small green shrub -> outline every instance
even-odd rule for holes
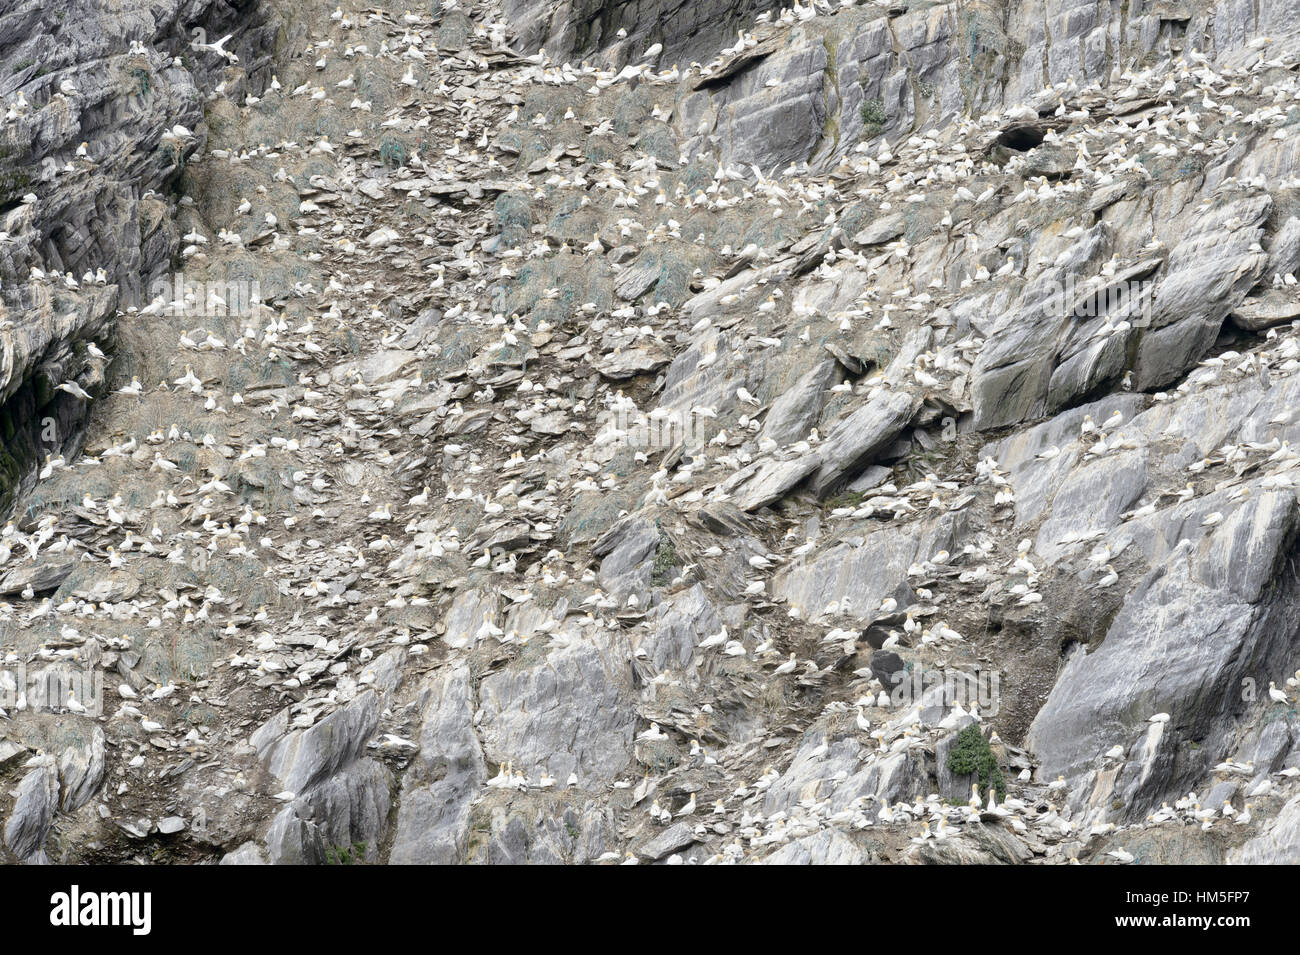
[[[870,138],[879,135],[888,119],[883,102],[880,98],[872,100],[864,100],[861,107],[860,113],[865,135]]]
[[[362,862],[365,856],[366,846],[365,842],[357,842],[350,846],[330,846],[326,851],[326,865],[350,865]]]
[[[844,507],[852,507],[857,508],[865,498],[866,496],[863,492],[845,491],[828,499],[823,506],[826,510],[833,510]]]
[[[149,72],[144,69],[137,67],[130,69],[130,75],[136,79],[136,94],[144,97],[149,95],[151,88],[151,78]]]
[[[977,724],[971,724],[959,732],[955,742],[947,757],[947,767],[956,776],[976,775],[985,792],[995,789],[999,800],[1004,798],[1006,793],[1005,780],[988,743]]]
[[[387,137],[381,142],[379,151],[381,160],[385,165],[396,168],[406,164],[406,150],[404,144],[397,140]]]

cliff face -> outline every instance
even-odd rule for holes
[[[517,47],[532,52],[544,48],[554,61],[592,59],[619,67],[638,60],[644,51],[657,42],[663,46],[663,63],[680,63],[683,67],[693,61],[705,62],[714,57],[719,49],[736,41],[738,32],[752,26],[756,15],[779,10],[779,5],[759,0],[722,0],[691,3],[680,0],[627,0],[621,3],[598,0],[552,3],[529,0],[511,0],[503,6],[504,19],[511,25]]]
[[[83,400],[53,390],[69,379],[97,396],[105,380],[103,363],[85,353],[89,341],[109,346],[118,305],[141,304],[141,292],[170,267],[178,242],[170,187],[204,136],[204,98],[219,84],[227,59],[190,48],[196,37],[215,41],[229,31],[228,49],[240,59],[240,76],[226,81],[225,92],[233,94],[265,82],[275,28],[272,14],[258,4],[174,0],[166,3],[106,5],[88,0],[57,4],[29,1],[0,4],[0,94],[10,111],[0,132],[0,249],[0,325],[5,327],[0,363],[0,510],[9,511],[17,486],[38,460],[74,449],[87,408]],[[50,276],[48,286],[29,284],[33,268]]]
[[[449,2],[424,7],[192,2],[0,8],[0,100],[5,101],[0,257],[0,505],[15,516],[0,542],[0,810],[6,859],[268,862],[1101,862],[1120,845],[1143,861],[1295,861],[1300,596],[1296,577],[1300,274],[1300,1],[802,4]]]
[[[720,49],[735,45],[738,29],[752,34],[758,44],[688,85],[677,121],[690,149],[710,149],[725,162],[757,164],[765,171],[803,160],[826,171],[855,143],[883,132],[891,142],[917,128],[942,128],[961,118],[1019,104],[1056,106],[1047,86],[1080,89],[1096,82],[1108,86],[1123,70],[1178,58],[1186,50],[1200,51],[1233,66],[1252,56],[1251,42],[1265,37],[1281,43],[1300,9],[1291,0],[1263,5],[1241,2],[1144,2],[1125,4],[1079,0],[1034,0],[1012,3],[983,0],[967,3],[903,2],[841,6],[833,15],[797,20],[792,30],[779,22],[780,5],[733,3],[563,3],[517,0],[505,10],[523,45],[532,51],[542,46],[555,62],[589,60],[618,68],[637,61],[652,43],[663,44],[659,65],[709,63]],[[755,24],[755,17],[766,13],[768,22]]]

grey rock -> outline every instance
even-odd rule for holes
[[[105,737],[102,729],[96,726],[89,732],[89,737],[83,744],[70,746],[63,751],[59,760],[59,774],[61,782],[61,811],[71,812],[83,805],[98,791],[103,781],[106,769],[105,756]]]
[[[568,58],[581,59],[582,55],[600,49],[617,64],[637,59],[657,39],[666,47],[660,58],[663,63],[703,60],[713,55],[725,40],[734,39],[736,28],[752,24],[755,13],[771,7],[760,0],[730,0],[726,3],[694,4],[663,0],[648,7],[629,4],[613,4],[597,0],[565,0],[557,5],[540,0],[510,0],[505,5],[506,18],[518,32],[520,43],[531,50],[542,46],[558,61]],[[617,37],[620,30],[626,31],[626,38]]]
[[[1227,744],[1224,735],[1241,709],[1222,688],[1236,685],[1256,667],[1276,669],[1278,625],[1294,611],[1281,595],[1265,600],[1276,567],[1295,533],[1296,503],[1292,494],[1265,493],[1233,513],[1198,548],[1188,541],[1181,544],[1128,595],[1098,648],[1075,648],[1029,732],[1028,744],[1041,760],[1040,772],[1049,779],[1061,774],[1077,779],[1099,755],[1097,739],[1134,743],[1144,734],[1142,754],[1117,781],[1118,796],[1131,814],[1141,813],[1221,757]],[[1203,743],[1195,760],[1175,759],[1180,739],[1196,739]],[[1147,724],[1147,718],[1162,711],[1172,716],[1167,724]]]
[[[820,467],[820,456],[813,451],[787,460],[766,459],[728,481],[725,487],[732,495],[734,503],[742,510],[752,511],[778,501]]]
[[[594,363],[594,367],[604,376],[612,380],[623,380],[653,371],[669,363],[672,356],[663,349],[654,347],[637,347],[612,352]]]
[[[1300,301],[1295,296],[1281,290],[1270,289],[1260,294],[1252,294],[1232,311],[1231,318],[1234,324],[1249,331],[1257,331],[1300,318]]]
[[[37,767],[24,776],[18,786],[14,803],[4,827],[4,841],[7,848],[19,859],[28,859],[42,848],[52,822],[58,799],[59,783],[56,775],[47,768]]]
[[[257,844],[251,841],[245,843],[236,849],[226,854],[220,861],[219,865],[266,865],[266,860],[262,848]]]
[[[272,865],[320,865],[326,861],[326,846],[315,826],[301,816],[296,808],[291,805],[281,810],[273,820],[266,836],[267,857]]]
[[[1240,787],[1235,781],[1225,781],[1215,785],[1204,798],[1203,806],[1219,809],[1228,804],[1237,793]]]
[[[645,861],[658,861],[693,844],[696,840],[690,824],[683,822],[674,824],[657,836],[637,849],[636,854]]]
[[[180,172],[186,157],[203,144],[203,89],[214,88],[225,62],[217,55],[192,57],[187,68],[172,60],[190,42],[189,29],[198,26],[216,36],[232,34],[227,47],[241,56],[247,88],[258,89],[270,78],[269,55],[280,23],[267,4],[218,4],[207,0],[164,0],[145,9],[128,4],[106,7],[88,0],[72,0],[56,9],[27,0],[9,6],[0,45],[0,94],[10,103],[21,93],[30,105],[8,124],[0,173],[8,192],[34,193],[38,201],[10,210],[2,227],[9,237],[0,250],[0,320],[15,318],[15,327],[0,334],[0,425],[7,437],[0,451],[0,515],[7,512],[15,494],[14,475],[22,475],[48,451],[41,436],[42,420],[57,420],[60,450],[75,448],[81,439],[87,403],[51,388],[66,379],[79,380],[93,396],[103,389],[102,369],[92,368],[84,353],[87,341],[111,342],[114,310],[120,300],[139,305],[146,289],[168,268],[179,234],[161,197]],[[55,309],[51,295],[26,282],[32,266],[80,274],[103,267],[108,277],[104,286],[84,285]],[[57,173],[83,140],[88,151],[74,176]],[[163,134],[180,124],[196,134],[173,146],[162,142]],[[148,53],[132,54],[129,48],[131,39],[146,41]],[[70,81],[77,91],[66,96],[59,88]],[[123,75],[137,88],[123,90]],[[120,108],[129,97],[132,109]]]
[[[802,611],[805,617],[814,617],[831,604],[836,604],[846,618],[864,626],[873,620],[881,601],[891,595],[904,607],[915,601],[906,574],[912,563],[929,559],[940,551],[950,549],[953,542],[965,535],[966,519],[961,513],[945,515],[907,527],[886,525],[832,544],[782,568],[773,579],[771,591]]]
[[[1246,865],[1292,865],[1300,863],[1300,794],[1289,799],[1274,817],[1265,824],[1261,832],[1238,847],[1229,851],[1226,860],[1229,864]]]
[[[1268,248],[1269,256],[1264,278],[1271,282],[1273,275],[1283,276],[1295,273],[1300,267],[1300,218],[1291,215],[1274,234]]]
[[[6,767],[27,752],[26,748],[7,739],[0,739],[0,768]],[[9,690],[7,686],[4,689]]]
[[[903,670],[905,663],[897,653],[890,651],[876,651],[871,656],[870,665],[873,675],[884,687],[889,688],[894,686],[894,675]]]
[[[905,232],[906,221],[901,214],[896,213],[874,221],[870,225],[853,236],[853,243],[862,246],[869,246],[876,245],[891,241],[901,236]]]
[[[654,555],[659,545],[661,536],[659,529],[651,521],[635,518],[621,521],[595,541],[592,547],[593,555],[602,558],[599,575],[603,587],[611,592],[620,593],[643,588],[648,583],[650,568],[647,563]]]
[[[818,468],[811,480],[811,488],[820,496],[824,496],[842,479],[851,478],[896,438],[910,421],[916,410],[916,398],[905,392],[894,392],[879,396],[843,419],[831,430],[817,450]]]
[[[704,585],[696,584],[688,589],[672,596],[655,608],[653,625],[638,647],[657,672],[687,668],[695,657],[697,644],[707,636],[716,633],[723,624],[717,609],[709,599]]]
[[[1274,719],[1266,725],[1260,733],[1252,762],[1260,772],[1274,772],[1281,768],[1283,761],[1293,744],[1293,732],[1285,719]]]
[[[836,363],[831,360],[823,360],[815,365],[800,377],[791,388],[782,393],[772,404],[764,421],[762,436],[783,445],[806,438],[821,416],[823,395],[836,380]]]
[[[294,808],[319,834],[321,841],[327,848],[359,855],[367,861],[377,861],[391,806],[392,775],[384,765],[373,759],[361,759],[325,780],[297,800]]]
[[[762,804],[766,814],[792,809],[804,798],[830,796],[834,807],[840,808],[857,796],[875,792],[879,774],[873,772],[868,778],[857,772],[863,748],[853,738],[830,740],[825,732],[812,730],[803,737],[791,763],[766,793]],[[824,742],[828,744],[828,750],[820,760],[811,754]],[[837,787],[832,782],[840,772],[850,776]]]
[[[630,676],[624,643],[598,637],[590,643],[583,639],[547,652],[542,666],[528,669],[509,668],[483,678],[478,694],[483,717],[478,725],[486,755],[494,762],[513,760],[516,769],[535,779],[544,769],[560,780],[576,771],[581,786],[599,785],[624,769],[630,759],[636,716],[627,692]]]
[[[929,841],[916,849],[917,861],[927,864],[960,865],[1016,864],[1026,862],[1032,855],[1029,849],[1008,831],[999,826],[976,824],[964,826],[960,837],[937,841]]]
[[[473,588],[468,588],[458,593],[447,615],[445,626],[445,643],[454,648],[462,648],[472,645],[483,624],[494,621],[497,614],[498,602],[496,595]]]
[[[341,378],[347,378],[358,374],[366,384],[381,384],[389,382],[400,376],[405,368],[417,358],[415,351],[403,349],[388,349],[355,361],[337,366],[334,370],[334,375]]]
[[[1080,0],[861,4],[754,22],[760,0],[506,0],[504,35],[484,8],[349,13],[349,56],[334,27],[280,0],[71,0],[59,7],[18,0],[0,30],[0,307],[0,498],[3,654],[52,682],[75,663],[112,673],[104,720],[61,711],[65,693],[3,685],[6,859],[76,861],[148,854],[151,839],[226,853],[226,864],[366,862],[570,865],[628,853],[651,862],[958,863],[1099,861],[1121,840],[1143,861],[1286,860],[1295,780],[1267,773],[1295,763],[1291,709],[1261,691],[1295,671],[1289,636],[1300,629],[1295,473],[1300,387],[1293,287],[1273,280],[1300,267],[1295,137],[1275,136],[1300,49],[1300,0],[1103,4]],[[898,802],[967,796],[946,763],[959,721],[938,689],[853,712],[878,680],[979,666],[1002,672],[998,712],[983,713],[1012,793],[1033,807],[1021,825],[967,820],[928,840]],[[197,277],[257,277],[267,295],[254,316],[185,317],[146,300],[181,263]],[[1148,810],[1191,791],[1202,804],[1254,798],[1252,825],[1147,824]],[[619,393],[683,426],[631,447],[607,427]],[[358,52],[418,32],[442,54],[399,85],[404,60]],[[72,381],[95,399],[136,375],[146,391],[91,403],[55,387]],[[679,808],[692,792],[705,810],[661,827],[646,804]],[[229,38],[239,62],[189,45],[191,29]],[[198,327],[228,345],[171,348],[179,330]],[[67,535],[77,549],[65,576],[50,550]],[[279,341],[232,337],[276,318]],[[171,386],[187,363],[204,396]],[[71,462],[37,481],[37,464],[61,453]],[[1219,759],[1255,762],[1255,774],[1212,769]],[[564,61],[614,70],[564,77]],[[549,73],[522,58],[546,44]],[[162,490],[178,494],[176,509],[148,504]],[[698,644],[725,627],[728,651]],[[41,781],[18,764],[40,750]],[[911,618],[897,653],[879,650]],[[486,785],[508,763],[516,785]]]
[[[420,749],[404,776],[393,844],[388,861],[395,864],[447,864],[461,861],[466,850],[470,819],[470,803],[487,777],[481,746],[473,728],[474,701],[468,666],[460,665],[434,677],[422,695]]]
[[[592,862],[611,847],[615,840],[613,812],[589,805],[558,807],[554,813],[510,813],[502,807],[493,808],[490,830],[491,836],[485,847],[468,861],[486,864],[582,864]]]
[[[1192,222],[1170,254],[1165,271],[1156,287],[1149,324],[1141,337],[1134,367],[1136,387],[1143,389],[1166,385],[1197,361],[1213,343],[1224,320],[1262,276],[1268,258],[1264,253],[1249,250],[1261,240],[1263,223],[1272,206],[1271,198],[1265,193],[1232,200],[1211,209]]]
[[[351,703],[310,728],[291,732],[270,746],[262,757],[268,768],[287,790],[299,794],[330,776],[357,757],[373,734],[378,722],[379,698],[375,692],[366,692]]]
[[[19,593],[29,586],[36,592],[44,592],[56,590],[76,568],[76,563],[72,561],[42,563],[13,568],[0,579],[0,596],[10,595]]]
[[[762,859],[760,864],[773,865],[862,865],[869,861],[867,853],[845,834],[832,829],[825,829],[813,835],[800,837],[782,846]]]
[[[778,501],[807,478],[813,493],[823,496],[839,482],[853,477],[900,434],[916,411],[917,399],[905,392],[892,392],[878,396],[838,422],[820,445],[793,457],[763,459],[729,478],[723,485],[740,509],[751,511]],[[819,379],[829,380],[834,371],[833,363],[822,363],[810,371],[797,383],[787,404],[784,395],[772,409],[780,414],[778,427],[792,431],[812,418],[813,401],[820,412]]]

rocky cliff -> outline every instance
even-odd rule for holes
[[[232,93],[265,80],[275,33],[273,10],[255,2],[213,3],[195,0],[113,7],[84,0],[55,5],[24,0],[0,4],[0,96],[9,105],[0,138],[0,327],[6,327],[0,364],[0,510],[10,510],[16,487],[42,455],[74,450],[87,409],[85,399],[54,391],[63,381],[75,381],[87,394],[98,395],[104,384],[104,361],[85,352],[87,342],[111,342],[116,308],[139,299],[144,288],[169,270],[176,245],[174,181],[205,136],[205,94]],[[238,77],[220,78],[228,59],[192,46],[204,38],[216,41],[224,32],[232,35],[226,45],[240,65]]]
[[[0,812],[6,861],[1010,863],[1296,861],[1300,599],[1297,479],[1300,389],[1300,3],[1059,0],[810,4],[450,0],[420,6],[181,0],[144,5],[1,3],[0,504],[11,518],[0,539]]]

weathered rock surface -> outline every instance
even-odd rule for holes
[[[404,780],[390,861],[400,864],[446,864],[460,860],[467,848],[471,802],[487,777],[482,749],[472,723],[475,706],[468,668],[460,667],[439,677],[423,692],[419,754]]]
[[[104,385],[103,362],[87,354],[88,343],[112,347],[114,308],[143,305],[146,292],[170,267],[180,236],[165,194],[203,137],[203,94],[220,82],[234,89],[259,90],[270,79],[269,55],[278,25],[271,7],[254,0],[221,3],[187,0],[106,6],[86,0],[73,0],[55,7],[33,0],[9,4],[0,36],[0,97],[9,103],[24,98],[0,128],[0,278],[0,487],[0,512],[9,511],[19,482],[43,455],[75,450],[87,408],[84,400],[53,390],[67,380],[98,396]],[[185,66],[175,57],[188,47],[196,30],[213,40],[231,33],[226,48],[241,61],[227,76],[225,58],[196,51]],[[55,292],[23,284],[33,268],[70,279]]]
[[[20,2],[0,18],[0,581],[0,812],[4,861],[505,864],[1032,864],[1137,862],[1292,862],[1297,839],[1300,408],[1300,152],[1291,104],[1300,98],[1300,1],[1108,5],[1085,0],[824,5],[526,0],[304,8],[279,0],[77,3]],[[153,287],[182,270],[199,288]]]
[[[47,768],[37,767],[22,778],[4,828],[4,841],[7,848],[18,859],[25,860],[37,854],[42,848],[53,818],[58,796],[58,783],[56,775]]]
[[[1294,796],[1284,806],[1262,832],[1229,853],[1226,861],[1230,864],[1263,865],[1295,865],[1300,858],[1300,796]]]

